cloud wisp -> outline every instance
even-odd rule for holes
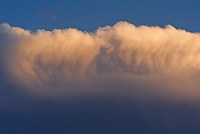
[[[51,17],[55,19],[56,17],[53,13],[49,12],[39,12],[39,14],[41,14]]]
[[[18,86],[30,93],[38,95],[62,96],[83,95],[95,95],[128,96],[132,98],[150,98],[154,97],[179,98],[197,98],[200,96],[199,72],[200,74],[200,37],[199,33],[191,33],[184,30],[177,29],[169,25],[164,28],[143,26],[137,27],[132,24],[125,22],[119,22],[112,26],[108,26],[100,28],[94,33],[83,32],[76,29],[56,29],[52,31],[38,30],[34,33],[17,27],[12,27],[8,24],[0,24],[0,41],[2,54],[1,59],[4,71],[9,82]]]

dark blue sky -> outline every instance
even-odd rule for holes
[[[199,15],[200,11],[199,6],[200,2],[197,0],[190,1],[188,0],[168,0],[166,1],[154,0],[98,0],[100,1],[90,0],[85,1],[79,0],[68,1],[62,0],[45,0],[41,1],[39,0],[31,1],[21,0],[17,1],[13,0],[2,0],[0,6],[0,23],[8,22],[12,26],[16,26],[35,31],[35,30],[40,29],[52,30],[56,28],[67,28],[71,27],[81,29],[79,30],[93,31],[100,27],[107,25],[112,25],[119,21],[127,21],[136,25],[157,25],[163,27],[168,24],[170,24],[178,28],[184,29],[188,31],[196,32],[200,32],[200,20]],[[56,20],[38,13],[45,11],[50,12],[57,16]]]

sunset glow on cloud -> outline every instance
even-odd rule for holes
[[[132,24],[125,22],[119,22],[112,26],[101,27],[92,33],[85,32],[75,29],[56,29],[52,31],[38,30],[35,32],[16,27],[12,27],[8,24],[1,24],[0,27],[1,48],[3,69],[10,83],[22,88],[26,92],[38,95],[60,96],[97,94],[108,95],[108,94],[123,95],[133,97],[139,96],[148,98],[156,95],[168,98],[198,98],[200,94],[199,90],[200,86],[198,81],[200,70],[200,37],[199,33],[193,33],[178,29],[168,24],[165,28],[143,26],[137,27]]]

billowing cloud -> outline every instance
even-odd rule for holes
[[[75,29],[56,29],[52,31],[38,30],[33,33],[31,31],[16,27],[12,27],[8,24],[0,24],[0,40],[2,57],[1,62],[3,71],[9,82],[22,88],[29,93],[40,95],[68,96],[77,95],[105,95],[114,97],[117,96],[124,96],[134,98],[154,98],[158,97],[175,98],[192,98],[197,99],[200,95],[199,75],[200,63],[200,37],[199,33],[193,33],[178,29],[168,24],[165,28],[143,26],[137,27],[132,24],[125,22],[119,22],[113,26],[108,26],[100,28],[92,33],[85,32]]]

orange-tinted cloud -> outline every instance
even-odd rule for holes
[[[4,52],[2,62],[7,76],[10,82],[22,87],[25,91],[39,95],[62,95],[66,96],[95,94],[121,96],[129,96],[133,98],[140,96],[147,98],[151,98],[155,96],[170,98],[198,98],[200,95],[199,75],[200,61],[200,35],[197,33],[191,33],[184,30],[177,29],[169,25],[164,28],[143,26],[137,27],[132,24],[125,22],[119,22],[113,26],[107,26],[99,29],[93,33],[83,32],[76,29],[56,29],[52,31],[39,30],[34,33],[24,29],[15,27],[11,27],[7,24],[0,25],[0,38],[4,38],[1,43]]]

